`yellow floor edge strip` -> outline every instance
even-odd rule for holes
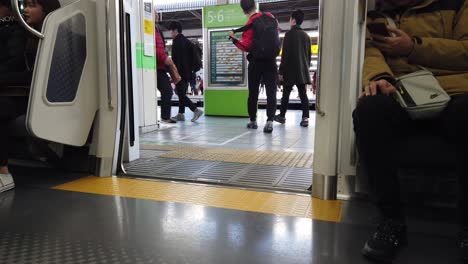
[[[161,182],[132,179],[112,177],[105,178],[93,177],[87,177],[55,187],[52,189],[60,190],[105,195],[168,202],[174,202],[237,210],[278,215],[301,217],[332,222],[341,222],[341,215],[342,205],[340,201],[324,201],[307,196],[254,191],[179,183]]]

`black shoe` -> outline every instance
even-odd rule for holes
[[[257,123],[256,121],[252,121],[248,123],[247,126],[248,129],[257,129],[258,127]]]
[[[274,121],[279,122],[277,123],[285,124],[286,122],[286,118],[279,115],[277,115],[274,117]]]
[[[267,123],[265,125],[264,129],[264,133],[268,133],[269,134],[273,132],[273,122],[271,121],[267,121]]]
[[[407,246],[406,226],[400,221],[388,218],[383,218],[378,221],[378,225],[377,230],[369,240],[365,244],[362,250],[362,254],[369,259],[381,262],[388,263],[392,263],[398,249],[403,246]]]
[[[303,127],[308,127],[309,125],[309,120],[306,118],[305,118],[300,122],[300,126]]]
[[[172,119],[162,119],[161,122],[171,124],[177,123],[177,121],[171,118]]]
[[[460,235],[460,256],[463,264],[464,263],[468,263],[468,226],[464,226],[466,227],[463,227],[461,232]]]

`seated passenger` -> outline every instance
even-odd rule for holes
[[[20,116],[26,113],[28,101],[28,97],[0,97],[0,192],[14,188],[14,182],[8,168],[8,127],[10,122]],[[26,2],[25,15],[27,23],[38,30],[42,30],[42,24],[46,16],[51,12],[59,8],[60,4],[58,0],[27,0]],[[38,45],[38,41],[34,36],[30,35],[27,40],[26,49],[22,55],[24,65],[24,57],[26,57],[26,66],[28,66],[32,69],[34,63]],[[14,74],[8,72],[8,69],[5,74],[10,77],[9,79],[5,78],[8,82],[17,84],[22,80],[14,80],[14,78],[20,76],[22,72],[28,74],[24,70],[24,66],[18,66],[18,70],[23,69],[23,72],[19,71]],[[3,3],[10,0],[0,0]],[[17,70],[12,68],[9,70]]]
[[[394,36],[386,37],[373,35],[372,40],[368,40],[366,44],[363,93],[353,115],[358,148],[364,168],[368,172],[372,189],[376,199],[376,204],[382,217],[377,230],[366,243],[362,251],[365,256],[382,261],[392,260],[398,249],[406,244],[405,212],[400,197],[400,189],[397,174],[397,148],[395,143],[401,138],[406,136],[410,126],[418,126],[419,122],[432,122],[443,129],[447,138],[455,145],[457,158],[460,193],[460,212],[462,229],[460,246],[463,260],[468,261],[468,184],[468,4],[468,0],[392,0],[379,2],[377,13],[368,16],[369,22],[385,22],[386,18],[382,14],[389,16],[396,22],[399,28],[387,27]],[[393,78],[419,70],[418,66],[426,67],[435,75],[441,85],[452,98],[448,106],[438,119],[426,121],[413,121],[408,114],[392,96],[396,91]]]
[[[2,80],[6,79],[7,73],[12,72],[21,72],[25,70],[24,54],[27,36],[25,30],[18,23],[12,13],[10,0],[0,0],[0,85],[2,84]]]

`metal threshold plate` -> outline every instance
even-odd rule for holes
[[[125,165],[127,175],[152,178],[165,179],[169,179],[216,184],[272,190],[300,192],[307,192],[307,190],[312,184],[312,177],[313,173],[311,168],[293,167],[242,163],[218,161],[198,160],[160,157],[161,151],[156,151],[153,153],[146,149],[141,156],[142,158]]]

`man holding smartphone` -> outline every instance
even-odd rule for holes
[[[259,88],[261,82],[265,83],[267,96],[267,121],[264,128],[264,133],[273,133],[273,123],[276,111],[277,102],[276,99],[276,81],[278,73],[278,69],[276,63],[276,57],[279,55],[280,45],[278,30],[278,22],[271,13],[257,13],[257,9],[255,0],[241,0],[240,5],[245,14],[249,18],[242,35],[242,39],[238,39],[233,31],[230,32],[230,38],[235,46],[241,50],[249,53],[247,57],[249,61],[248,72],[248,85],[249,91],[248,106],[248,110],[250,121],[247,125],[247,129],[257,129],[257,115]],[[260,51],[266,51],[265,53]]]
[[[392,261],[398,249],[407,244],[404,207],[400,199],[400,189],[398,175],[397,153],[398,141],[407,135],[410,128],[416,127],[418,133],[424,132],[420,122],[415,122],[393,97],[397,91],[394,85],[396,77],[418,71],[421,66],[430,70],[441,85],[451,97],[451,101],[438,119],[423,121],[434,127],[441,128],[443,135],[455,146],[457,158],[457,167],[460,190],[460,220],[461,228],[459,245],[462,260],[468,263],[468,104],[468,0],[390,0],[378,2],[378,12],[372,12],[368,15],[369,31],[366,46],[363,76],[363,92],[353,116],[358,148],[363,166],[369,176],[371,187],[376,199],[376,205],[381,215],[377,230],[365,244],[362,253],[369,258],[385,262]],[[396,26],[388,26],[390,21],[394,21]],[[388,25],[382,28],[378,23]]]

